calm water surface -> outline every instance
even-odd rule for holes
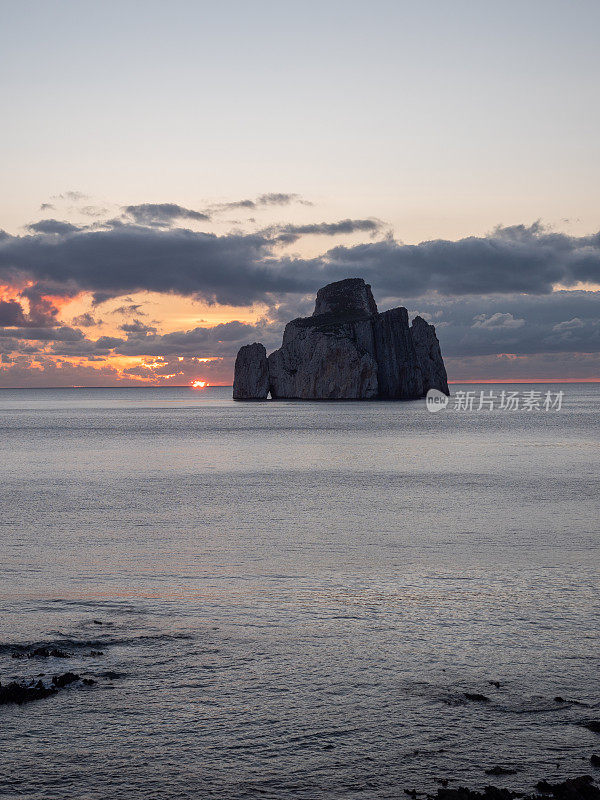
[[[0,707],[0,796],[37,800],[225,798],[399,798],[407,787],[434,791],[437,777],[476,787],[490,782],[526,790],[536,781],[590,772],[589,756],[600,751],[600,738],[576,723],[600,717],[598,478],[600,427],[600,385],[508,387],[565,390],[560,412],[427,412],[423,403],[232,403],[229,389],[0,390],[0,608],[0,682],[72,670],[97,679],[96,686],[74,685],[55,696],[29,705]],[[46,642],[73,653],[70,660],[12,658]],[[517,775],[491,779],[483,771],[497,763],[517,769]],[[489,703],[467,702],[464,692],[484,693]],[[99,677],[109,669],[123,675],[116,680]]]

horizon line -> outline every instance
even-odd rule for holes
[[[87,386],[83,385],[59,386],[24,386],[0,387],[0,391],[29,390],[83,389],[139,389],[156,388],[161,389],[184,388],[196,391],[201,391],[212,388],[233,388],[233,384],[213,384],[203,387],[194,387],[189,384],[166,385],[162,384],[148,384],[144,385]],[[600,383],[600,378],[536,378],[492,379],[487,378],[483,379],[474,379],[452,380],[448,381],[448,385],[473,384],[545,384],[549,383],[558,384],[575,384]]]

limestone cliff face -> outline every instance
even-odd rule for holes
[[[408,324],[408,311],[404,308],[395,308],[374,317],[372,321],[378,367],[379,395],[384,398],[393,399],[413,399],[423,396],[423,381],[417,355]]]
[[[430,388],[435,388],[449,396],[449,390],[446,371],[434,326],[427,323],[421,316],[416,316],[410,329],[423,379],[423,391],[425,395]]]
[[[267,360],[264,346],[256,344],[241,348],[236,361],[234,385],[234,399],[265,399],[269,390],[273,399],[413,399],[422,397],[432,386],[448,393],[446,374],[434,328],[418,316],[409,328],[407,309],[398,308],[379,314],[370,287],[361,279],[346,279],[319,289],[313,316],[290,321],[285,329],[281,348],[273,352]]]
[[[371,287],[361,279],[345,279],[328,285],[318,290],[313,317],[328,314],[338,315],[350,312],[371,316],[378,313],[378,309],[372,294]]]
[[[268,361],[271,398],[324,399],[369,399],[377,396],[377,365],[371,354],[358,344],[350,323],[305,325],[305,320],[295,320],[286,326],[283,346],[270,355]]]
[[[233,391],[233,398],[243,400],[266,400],[269,389],[269,381],[267,357],[264,345],[258,343],[242,346],[238,353],[235,365]]]

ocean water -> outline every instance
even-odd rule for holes
[[[600,717],[598,477],[600,428],[600,385],[451,388],[565,391],[561,411],[443,411],[431,415],[423,403],[232,403],[229,389],[6,390],[0,391],[0,682],[73,671],[98,681],[93,687],[76,683],[52,697],[22,706],[0,706],[0,796],[41,800],[175,800],[179,798],[399,798],[406,788],[434,792],[441,778],[474,788],[490,783],[525,790],[541,778],[556,780],[591,771],[589,755],[600,752],[600,737],[579,724]],[[71,658],[14,658],[48,642],[71,653]],[[484,771],[497,764],[517,770],[515,775],[490,778]],[[483,693],[490,702],[469,701],[464,693]]]

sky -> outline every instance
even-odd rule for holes
[[[507,0],[353,1],[203,2],[199,0],[141,1],[0,0],[0,99],[4,113],[0,133],[0,387],[229,384],[238,347],[261,340],[269,351],[279,346],[285,321],[313,312],[315,290],[332,280],[360,276],[371,283],[380,311],[401,304],[435,324],[451,380],[600,380],[600,47],[600,5],[594,0]]]

